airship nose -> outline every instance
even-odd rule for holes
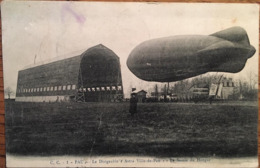
[[[250,58],[255,54],[256,50],[251,44],[250,49],[248,54],[248,58]]]

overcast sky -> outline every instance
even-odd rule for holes
[[[126,65],[126,60],[132,49],[143,41],[155,38],[178,35],[194,35],[192,34],[207,35],[234,26],[242,26],[247,32],[251,43],[257,50],[254,56],[248,60],[244,69],[237,74],[227,75],[233,77],[241,77],[246,78],[249,72],[258,72],[258,14],[258,4],[213,4],[207,3],[203,4],[179,3],[124,3],[112,2],[108,3],[102,2],[9,2],[4,1],[2,5],[3,55],[4,63],[4,84],[5,88],[9,86],[16,91],[18,71],[33,64],[36,55],[36,63],[56,58],[61,59],[74,56],[80,54],[89,48],[98,44],[102,44],[114,51],[120,58],[123,83],[125,94],[128,94],[129,87],[137,87],[137,89],[144,89],[148,87],[152,87],[153,82],[146,82],[135,77],[129,70]]]

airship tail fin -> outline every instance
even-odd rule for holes
[[[213,36],[224,39],[229,41],[238,43],[242,45],[250,46],[250,44],[248,36],[246,32],[243,28],[239,27],[232,27],[215,33],[210,35],[211,36]]]

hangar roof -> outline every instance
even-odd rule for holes
[[[49,63],[37,66],[23,70],[19,71],[18,78],[18,82],[17,87],[30,88],[50,86],[55,86],[73,84],[78,84],[79,74],[80,67],[85,69],[86,65],[83,64],[90,62],[94,63],[101,62],[101,67],[106,67],[106,61],[110,59],[119,60],[118,56],[114,52],[103,45],[100,44],[90,48],[84,52],[80,55]],[[92,78],[96,78],[92,74]],[[121,78],[121,72],[120,74],[120,80]]]

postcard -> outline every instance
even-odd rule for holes
[[[258,83],[259,28],[259,9],[258,4],[190,3],[150,2],[62,2],[32,1],[4,1],[1,6],[5,104],[7,167],[177,167],[257,167]]]

